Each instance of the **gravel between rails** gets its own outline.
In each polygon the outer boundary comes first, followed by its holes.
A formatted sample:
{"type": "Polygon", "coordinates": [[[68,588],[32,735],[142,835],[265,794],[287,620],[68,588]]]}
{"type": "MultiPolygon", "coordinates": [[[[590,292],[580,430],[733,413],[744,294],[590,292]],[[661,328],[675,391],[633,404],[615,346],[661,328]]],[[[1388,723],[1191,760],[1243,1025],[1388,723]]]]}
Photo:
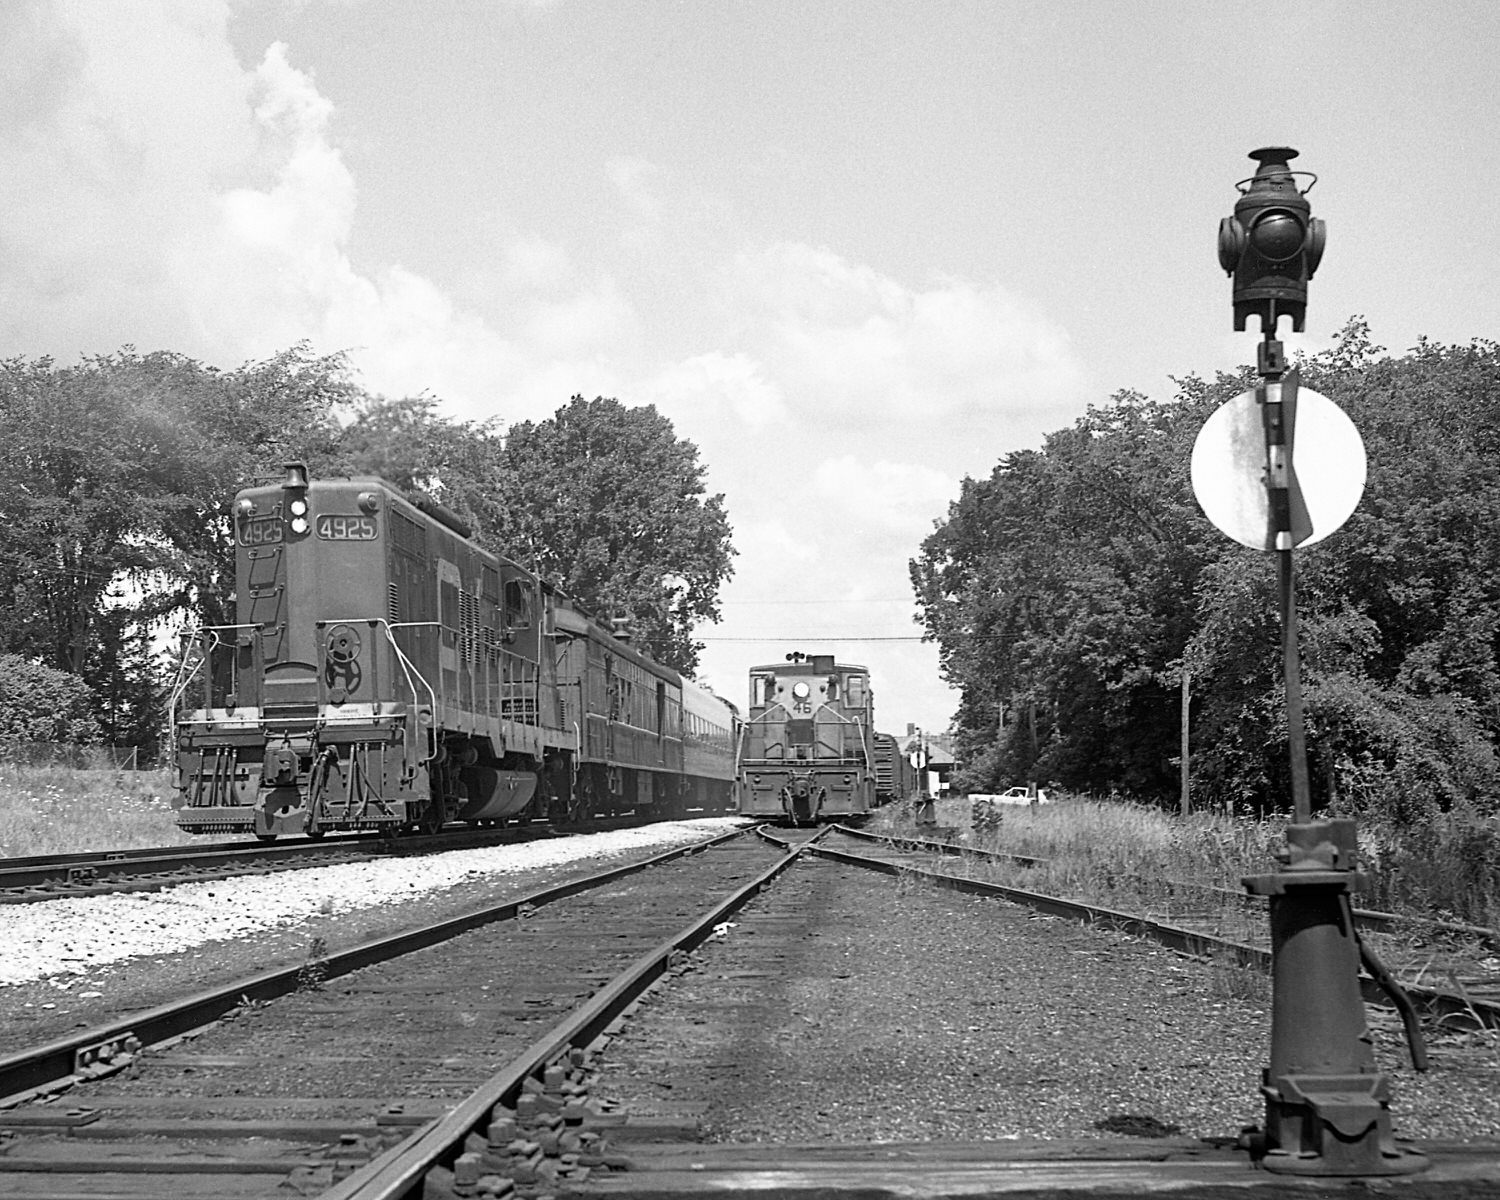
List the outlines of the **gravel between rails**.
{"type": "MultiPolygon", "coordinates": [[[[725,936],[709,942],[674,983],[653,993],[605,1050],[599,1094],[618,1101],[632,1116],[697,1121],[706,1140],[778,1142],[1109,1137],[1124,1133],[1229,1139],[1264,1116],[1257,1086],[1269,1052],[1269,985],[1263,976],[1198,963],[1139,939],[1043,917],[1008,902],[967,897],[816,860],[798,865],[776,889],[752,902],[725,936]]],[[[1500,1054],[1450,1038],[1431,1045],[1433,1071],[1419,1077],[1409,1067],[1398,1021],[1371,1013],[1378,1063],[1393,1079],[1393,1127],[1400,1138],[1492,1139],[1500,1129],[1500,1054]]]]}
{"type": "Polygon", "coordinates": [[[65,899],[0,908],[0,1054],[18,1051],[87,1027],[104,1024],[237,977],[307,962],[310,957],[463,913],[604,868],[642,859],[747,824],[741,818],[707,818],[513,845],[184,884],[161,892],[65,899]]]}
{"type": "MultiPolygon", "coordinates": [[[[768,1142],[1105,1136],[1125,1130],[1226,1138],[1263,1116],[1257,1091],[1269,1030],[1266,980],[1246,972],[1204,966],[1125,935],[1077,928],[999,901],[979,900],[819,861],[802,865],[692,960],[696,968],[655,993],[608,1048],[601,1094],[621,1099],[632,1114],[695,1118],[713,1139],[768,1142]],[[757,928],[757,914],[768,911],[782,919],[757,928]]],[[[365,863],[277,875],[269,893],[240,891],[241,879],[185,886],[217,894],[166,906],[187,921],[196,912],[259,912],[259,932],[165,949],[127,923],[133,897],[103,897],[0,909],[0,963],[19,947],[42,956],[42,976],[0,987],[0,1054],[159,1004],[225,976],[305,962],[315,939],[331,950],[524,893],[589,871],[722,831],[735,821],[718,818],[460,854],[495,856],[492,865],[437,870],[430,859],[415,884],[406,872],[326,878],[329,872],[364,871],[365,863]],[[16,920],[32,910],[71,914],[60,924],[74,948],[28,941],[16,920]],[[90,946],[109,949],[110,964],[77,960],[90,946]]],[[[1430,1043],[1433,1071],[1416,1076],[1406,1062],[1398,1021],[1371,1010],[1378,1060],[1393,1080],[1395,1132],[1411,1138],[1494,1138],[1500,1129],[1500,1053],[1449,1034],[1430,1043]]]]}

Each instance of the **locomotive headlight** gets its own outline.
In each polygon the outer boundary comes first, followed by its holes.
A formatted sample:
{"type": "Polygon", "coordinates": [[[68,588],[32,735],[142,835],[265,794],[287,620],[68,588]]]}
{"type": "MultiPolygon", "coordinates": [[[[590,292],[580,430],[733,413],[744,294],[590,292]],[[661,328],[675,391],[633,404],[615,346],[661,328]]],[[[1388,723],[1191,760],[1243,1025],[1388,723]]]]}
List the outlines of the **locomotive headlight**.
{"type": "Polygon", "coordinates": [[[796,699],[801,700],[806,700],[810,694],[810,688],[808,684],[804,682],[798,682],[793,687],[793,694],[796,699]]]}
{"type": "Polygon", "coordinates": [[[304,517],[308,511],[308,506],[307,502],[304,498],[298,497],[291,500],[289,504],[289,510],[293,517],[304,517]]]}
{"type": "Polygon", "coordinates": [[[290,528],[293,533],[298,534],[304,534],[308,532],[309,524],[305,516],[294,516],[290,522],[290,528]]]}

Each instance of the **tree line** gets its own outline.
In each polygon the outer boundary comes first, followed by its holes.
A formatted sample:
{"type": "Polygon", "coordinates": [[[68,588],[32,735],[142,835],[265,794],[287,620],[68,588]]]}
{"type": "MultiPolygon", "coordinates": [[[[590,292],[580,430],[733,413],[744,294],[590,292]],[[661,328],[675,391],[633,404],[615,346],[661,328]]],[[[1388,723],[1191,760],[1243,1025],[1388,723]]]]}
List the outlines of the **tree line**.
{"type": "Polygon", "coordinates": [[[313,476],[376,474],[405,489],[426,492],[468,521],[480,543],[537,571],[601,616],[628,615],[638,644],[666,664],[691,675],[702,647],[691,636],[697,621],[718,619],[718,587],[732,573],[730,527],[721,495],[707,495],[698,450],[652,407],[630,407],[614,399],[573,397],[548,420],[511,424],[445,420],[432,396],[384,398],[358,388],[342,355],[316,356],[303,344],[264,360],[224,371],[172,352],[139,353],[131,347],[61,367],[49,358],[0,360],[0,726],[0,738],[110,742],[153,749],[162,733],[167,667],[159,651],[164,629],[233,622],[234,554],[230,507],[239,488],[280,478],[285,462],[305,462],[313,476]]]}
{"type": "MultiPolygon", "coordinates": [[[[1192,494],[1188,464],[1196,435],[1215,408],[1258,382],[1251,367],[1212,379],[1184,376],[1170,402],[1123,391],[1031,450],[1008,454],[985,479],[964,479],[960,495],[910,565],[922,622],[962,700],[956,723],[964,785],[984,792],[1029,779],[1170,805],[1178,797],[1183,675],[1187,678],[1193,802],[1260,811],[1289,805],[1290,792],[1275,556],[1236,545],[1207,523],[1192,494]]],[[[1296,555],[1308,745],[1315,808],[1380,814],[1403,826],[1440,810],[1500,811],[1500,452],[1500,345],[1487,339],[1450,347],[1425,340],[1399,358],[1372,344],[1365,321],[1354,317],[1328,351],[1301,359],[1302,386],[1329,396],[1353,419],[1365,443],[1369,468],[1363,500],[1344,528],[1296,555]]]]}

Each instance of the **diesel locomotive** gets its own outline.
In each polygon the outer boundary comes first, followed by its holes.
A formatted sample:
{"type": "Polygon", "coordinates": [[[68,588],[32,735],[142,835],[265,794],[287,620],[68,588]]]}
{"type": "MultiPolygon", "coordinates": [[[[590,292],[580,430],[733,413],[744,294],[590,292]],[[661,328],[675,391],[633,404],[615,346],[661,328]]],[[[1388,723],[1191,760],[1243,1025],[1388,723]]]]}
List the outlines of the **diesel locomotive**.
{"type": "Polygon", "coordinates": [[[302,464],[291,464],[282,482],[239,492],[232,513],[236,552],[235,624],[199,629],[188,639],[173,694],[178,826],[194,834],[319,835],[331,830],[432,831],[451,821],[483,822],[542,817],[574,823],[626,813],[665,817],[726,812],[733,806],[739,714],[734,706],[634,649],[621,628],[607,627],[530,569],[480,548],[459,518],[428,498],[372,477],[311,480],[302,464]]]}
{"type": "Polygon", "coordinates": [[[832,655],[789,653],[785,662],[750,668],[750,704],[741,729],[739,759],[739,800],[741,813],[798,825],[826,820],[862,818],[883,802],[906,797],[914,781],[910,766],[901,759],[894,738],[874,732],[873,695],[867,668],[836,662],[832,655]]]}

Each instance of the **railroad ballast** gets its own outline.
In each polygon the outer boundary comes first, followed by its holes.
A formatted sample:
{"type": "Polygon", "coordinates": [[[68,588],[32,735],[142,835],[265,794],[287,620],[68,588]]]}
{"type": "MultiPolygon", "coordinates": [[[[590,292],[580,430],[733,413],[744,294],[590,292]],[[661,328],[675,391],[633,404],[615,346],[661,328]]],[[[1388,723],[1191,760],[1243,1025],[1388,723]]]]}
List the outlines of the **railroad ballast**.
{"type": "Polygon", "coordinates": [[[189,639],[173,698],[179,793],[177,825],[192,833],[319,834],[332,830],[426,831],[450,822],[543,817],[574,822],[631,812],[666,818],[731,810],[739,719],[735,706],[632,648],[627,641],[526,567],[482,549],[459,519],[436,503],[374,477],[315,480],[293,463],[280,483],[240,491],[232,508],[236,551],[235,625],[201,628],[189,639]]]}

